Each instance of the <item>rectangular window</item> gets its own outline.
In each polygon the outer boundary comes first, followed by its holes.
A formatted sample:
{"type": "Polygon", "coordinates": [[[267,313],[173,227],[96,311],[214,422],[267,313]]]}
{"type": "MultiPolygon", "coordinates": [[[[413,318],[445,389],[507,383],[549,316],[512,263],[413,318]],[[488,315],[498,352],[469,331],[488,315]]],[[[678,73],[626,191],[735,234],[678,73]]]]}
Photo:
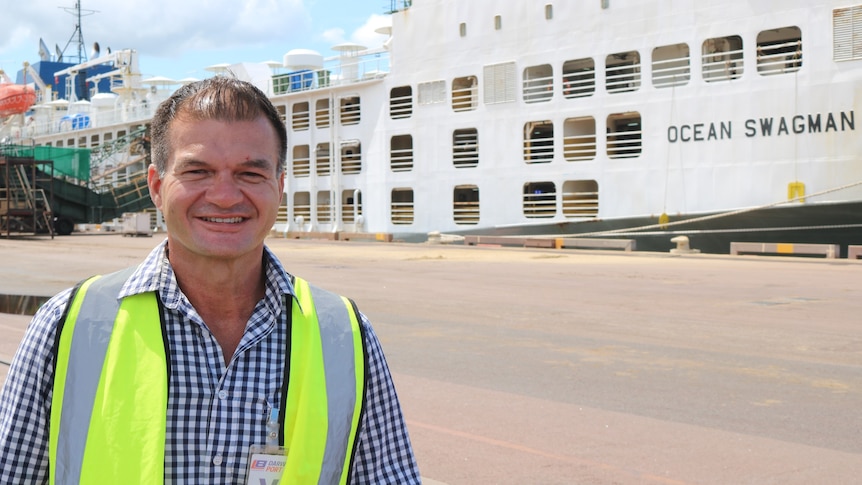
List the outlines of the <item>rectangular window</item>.
{"type": "Polygon", "coordinates": [[[391,195],[391,220],[394,225],[409,225],[413,223],[414,219],[414,197],[413,190],[408,188],[397,188],[392,190],[391,195]]]}
{"type": "Polygon", "coordinates": [[[595,158],[597,149],[596,134],[596,126],[594,117],[582,117],[566,119],[564,123],[564,156],[567,161],[575,161],[592,160],[595,158]]]}
{"type": "Polygon", "coordinates": [[[308,130],[310,125],[309,110],[309,102],[301,102],[299,103],[295,103],[292,108],[292,121],[291,126],[294,131],[301,131],[308,130]]]}
{"type": "Polygon", "coordinates": [[[606,88],[608,93],[630,92],[639,89],[641,81],[641,74],[640,57],[638,51],[629,51],[609,55],[606,59],[606,88]]]}
{"type": "Polygon", "coordinates": [[[635,112],[608,115],[607,123],[607,151],[608,157],[613,159],[632,158],[639,157],[642,149],[642,131],[640,114],[635,112]]]}
{"type": "Polygon", "coordinates": [[[293,212],[294,218],[294,222],[301,226],[311,222],[311,209],[310,192],[295,192],[294,195],[293,212]]]}
{"type": "Polygon", "coordinates": [[[690,79],[690,54],[688,44],[682,43],[671,45],[654,48],[652,55],[652,82],[655,87],[661,88],[684,85],[688,83],[690,79]]]}
{"type": "Polygon", "coordinates": [[[526,123],[524,129],[524,158],[527,164],[538,163],[548,163],[552,161],[554,156],[554,127],[552,121],[537,121],[526,123]]]}
{"type": "Polygon", "coordinates": [[[477,186],[473,185],[455,186],[453,197],[453,212],[454,222],[459,225],[474,225],[478,224],[480,219],[479,190],[477,186]]]}
{"type": "Polygon", "coordinates": [[[553,218],[556,214],[556,190],[554,182],[534,182],[524,184],[523,193],[523,212],[526,218],[553,218]]]}
{"type": "Polygon", "coordinates": [[[585,59],[570,60],[565,62],[563,66],[563,73],[562,82],[563,94],[565,98],[574,98],[590,96],[595,92],[595,61],[591,58],[583,58],[585,59]]]}
{"type": "Polygon", "coordinates": [[[362,215],[362,195],[359,190],[351,189],[342,191],[342,221],[346,223],[355,223],[362,215]]]}
{"type": "Polygon", "coordinates": [[[317,196],[316,213],[317,211],[317,222],[323,224],[332,222],[332,199],[330,191],[318,191],[317,196]]]}
{"type": "Polygon", "coordinates": [[[553,67],[549,64],[528,67],[524,70],[523,79],[523,98],[526,103],[546,102],[551,100],[553,96],[553,67]]]}
{"type": "Polygon", "coordinates": [[[476,167],[479,162],[479,152],[478,131],[474,128],[462,129],[453,131],[453,163],[456,168],[476,167]]]}
{"type": "Polygon", "coordinates": [[[737,79],[741,77],[743,72],[743,45],[742,38],[738,36],[723,37],[708,39],[702,45],[702,74],[705,82],[714,82],[737,79]]]}
{"type": "Polygon", "coordinates": [[[341,147],[341,170],[342,174],[357,174],[361,173],[362,164],[361,149],[361,144],[359,140],[347,140],[342,142],[341,147]]]}
{"type": "Polygon", "coordinates": [[[452,85],[452,105],[453,111],[458,112],[476,110],[478,102],[478,79],[474,76],[454,78],[452,85]]]}
{"type": "Polygon", "coordinates": [[[411,135],[396,135],[391,138],[390,143],[390,167],[393,172],[402,172],[411,171],[413,167],[413,140],[411,135]]]}
{"type": "Polygon", "coordinates": [[[315,122],[317,128],[326,128],[330,126],[330,106],[329,99],[321,99],[316,101],[315,122]]]}
{"type": "Polygon", "coordinates": [[[801,30],[797,27],[785,27],[759,32],[757,39],[757,72],[765,76],[796,72],[802,67],[802,49],[801,30]]]}
{"type": "Polygon", "coordinates": [[[340,119],[342,125],[351,125],[358,124],[360,121],[361,113],[359,96],[353,96],[349,97],[341,98],[341,104],[340,119]]]}
{"type": "Polygon", "coordinates": [[[293,147],[292,154],[292,173],[294,177],[308,177],[310,174],[310,152],[309,145],[297,145],[293,147]]]}
{"type": "Polygon", "coordinates": [[[599,202],[598,183],[594,180],[578,180],[574,181],[565,181],[563,185],[562,204],[563,215],[568,218],[577,218],[588,217],[593,218],[598,216],[598,206],[599,202]]]}
{"type": "Polygon", "coordinates": [[[326,176],[331,175],[332,169],[331,170],[330,143],[322,143],[317,145],[315,161],[316,173],[319,176],[326,176]]]}
{"type": "Polygon", "coordinates": [[[413,111],[412,88],[411,86],[394,87],[390,92],[390,118],[395,119],[401,119],[410,118],[413,111]]]}

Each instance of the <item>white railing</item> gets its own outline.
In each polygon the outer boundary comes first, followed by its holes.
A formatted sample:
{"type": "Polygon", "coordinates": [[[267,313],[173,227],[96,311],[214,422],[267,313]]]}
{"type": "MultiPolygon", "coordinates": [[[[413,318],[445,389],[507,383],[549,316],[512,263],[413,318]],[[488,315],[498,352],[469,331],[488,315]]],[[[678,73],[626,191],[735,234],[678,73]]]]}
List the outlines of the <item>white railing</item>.
{"type": "Polygon", "coordinates": [[[292,172],[294,177],[308,177],[310,174],[310,157],[298,157],[293,159],[292,165],[292,172]]]}
{"type": "Polygon", "coordinates": [[[408,118],[412,115],[413,109],[412,94],[404,96],[392,97],[390,99],[390,117],[393,119],[399,119],[408,118]]]}
{"type": "Polygon", "coordinates": [[[273,90],[276,95],[289,93],[310,91],[335,86],[341,86],[385,77],[389,69],[389,54],[387,50],[381,48],[359,52],[352,55],[337,56],[325,59],[323,68],[315,70],[306,70],[280,74],[273,76],[273,90]]]}
{"type": "Polygon", "coordinates": [[[690,66],[689,57],[677,58],[657,61],[653,61],[653,85],[657,87],[668,87],[687,84],[690,79],[690,66]]]}
{"type": "Polygon", "coordinates": [[[594,71],[588,71],[586,72],[581,72],[568,74],[564,74],[562,86],[563,90],[563,94],[565,98],[573,98],[591,96],[595,91],[595,76],[594,71]]]}
{"type": "Polygon", "coordinates": [[[743,49],[729,51],[724,51],[706,54],[702,55],[702,71],[704,80],[708,82],[737,79],[742,75],[743,67],[743,49]]]}
{"type": "Polygon", "coordinates": [[[149,104],[139,104],[107,110],[102,109],[88,113],[79,113],[89,118],[85,121],[73,122],[73,118],[64,118],[64,116],[73,116],[77,114],[64,110],[58,110],[45,114],[40,114],[34,117],[33,121],[25,128],[27,136],[40,136],[64,133],[78,133],[84,130],[102,128],[119,123],[131,123],[149,121],[153,116],[156,106],[149,104]]]}
{"type": "Polygon", "coordinates": [[[393,224],[400,225],[408,225],[413,223],[414,217],[414,207],[413,202],[391,202],[391,219],[393,224]]]}
{"type": "Polygon", "coordinates": [[[523,209],[524,215],[528,218],[548,218],[556,216],[556,193],[551,192],[536,194],[524,194],[523,201],[523,209]]]}
{"type": "Polygon", "coordinates": [[[801,40],[769,45],[759,45],[757,48],[757,71],[763,75],[771,75],[780,74],[798,71],[802,64],[802,47],[801,40]]]}
{"type": "Polygon", "coordinates": [[[528,103],[533,103],[547,101],[551,99],[553,95],[553,76],[548,76],[546,77],[540,77],[529,79],[524,79],[523,84],[523,93],[524,101],[528,103]]]}
{"type": "Polygon", "coordinates": [[[562,208],[564,217],[592,217],[598,215],[598,192],[573,192],[563,194],[562,208]]]}
{"type": "Polygon", "coordinates": [[[524,158],[527,163],[547,163],[552,161],[554,153],[554,144],[553,137],[537,137],[524,140],[524,158]]]}
{"type": "Polygon", "coordinates": [[[477,89],[474,85],[468,88],[453,89],[452,94],[452,107],[454,111],[458,112],[475,110],[477,106],[477,100],[478,96],[477,89]]]}
{"type": "Polygon", "coordinates": [[[453,212],[454,222],[457,224],[461,224],[474,225],[479,223],[480,220],[479,201],[471,201],[467,202],[454,202],[453,212]]]}
{"type": "Polygon", "coordinates": [[[642,144],[641,140],[642,132],[639,130],[633,131],[613,132],[608,134],[607,145],[607,149],[608,157],[617,159],[624,158],[634,158],[640,156],[642,148],[642,144]]]}
{"type": "Polygon", "coordinates": [[[597,146],[595,134],[589,134],[587,135],[576,135],[564,137],[564,158],[569,161],[593,160],[596,155],[597,146]]]}
{"type": "Polygon", "coordinates": [[[392,149],[390,155],[390,160],[391,170],[395,172],[412,171],[414,161],[413,158],[413,151],[412,147],[407,149],[392,149]]]}
{"type": "Polygon", "coordinates": [[[641,82],[640,63],[635,64],[622,64],[614,66],[608,66],[606,69],[606,88],[609,93],[614,93],[632,91],[637,90],[640,86],[641,82]]]}

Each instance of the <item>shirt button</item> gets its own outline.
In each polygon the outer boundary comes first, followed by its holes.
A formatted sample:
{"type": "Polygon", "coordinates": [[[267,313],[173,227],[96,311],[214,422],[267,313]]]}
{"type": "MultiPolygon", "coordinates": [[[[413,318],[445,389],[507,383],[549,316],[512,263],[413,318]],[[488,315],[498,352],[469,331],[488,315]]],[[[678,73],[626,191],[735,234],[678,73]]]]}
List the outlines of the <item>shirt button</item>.
{"type": "Polygon", "coordinates": [[[222,390],[218,392],[218,398],[222,400],[226,399],[228,395],[227,391],[223,390],[222,390]]]}
{"type": "Polygon", "coordinates": [[[223,462],[223,457],[220,455],[216,455],[213,459],[213,464],[217,466],[221,465],[223,462]]]}

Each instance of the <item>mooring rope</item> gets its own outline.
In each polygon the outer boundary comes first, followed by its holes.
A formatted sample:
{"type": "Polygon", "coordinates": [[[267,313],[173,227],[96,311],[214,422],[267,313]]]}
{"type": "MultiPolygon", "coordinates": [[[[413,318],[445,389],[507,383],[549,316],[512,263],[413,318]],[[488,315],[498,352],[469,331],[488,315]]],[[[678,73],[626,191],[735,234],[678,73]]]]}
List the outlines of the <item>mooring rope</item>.
{"type": "MultiPolygon", "coordinates": [[[[566,234],[573,237],[586,237],[608,235],[613,234],[617,235],[634,233],[636,232],[640,235],[649,235],[640,231],[659,228],[664,229],[669,227],[717,219],[746,213],[769,208],[798,201],[803,199],[818,197],[830,193],[862,185],[862,180],[808,195],[801,195],[791,199],[759,206],[740,209],[724,213],[716,214],[678,221],[652,224],[633,228],[626,228],[585,233],[566,234]]],[[[701,233],[758,231],[790,229],[795,230],[804,228],[794,226],[787,228],[760,228],[713,230],[702,230],[701,233]]],[[[804,229],[829,228],[860,227],[856,224],[848,225],[824,226],[810,226],[804,229]]],[[[552,235],[544,235],[548,237],[561,237],[560,233],[552,235]]],[[[669,234],[665,230],[658,234],[669,234]]]]}

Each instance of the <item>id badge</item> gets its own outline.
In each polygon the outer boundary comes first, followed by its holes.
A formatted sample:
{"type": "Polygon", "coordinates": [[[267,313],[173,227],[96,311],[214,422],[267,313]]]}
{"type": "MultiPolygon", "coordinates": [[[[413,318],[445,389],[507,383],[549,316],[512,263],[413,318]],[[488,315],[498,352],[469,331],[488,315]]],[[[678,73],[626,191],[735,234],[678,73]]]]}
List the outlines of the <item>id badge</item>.
{"type": "Polygon", "coordinates": [[[283,472],[285,468],[287,457],[287,452],[284,447],[265,445],[251,445],[249,453],[249,461],[246,484],[249,485],[278,485],[281,480],[283,472]]]}
{"type": "Polygon", "coordinates": [[[278,445],[278,441],[280,426],[278,421],[279,411],[277,407],[270,407],[269,414],[266,425],[267,429],[267,439],[265,445],[250,445],[246,485],[278,485],[282,478],[287,459],[287,448],[278,445]]]}

